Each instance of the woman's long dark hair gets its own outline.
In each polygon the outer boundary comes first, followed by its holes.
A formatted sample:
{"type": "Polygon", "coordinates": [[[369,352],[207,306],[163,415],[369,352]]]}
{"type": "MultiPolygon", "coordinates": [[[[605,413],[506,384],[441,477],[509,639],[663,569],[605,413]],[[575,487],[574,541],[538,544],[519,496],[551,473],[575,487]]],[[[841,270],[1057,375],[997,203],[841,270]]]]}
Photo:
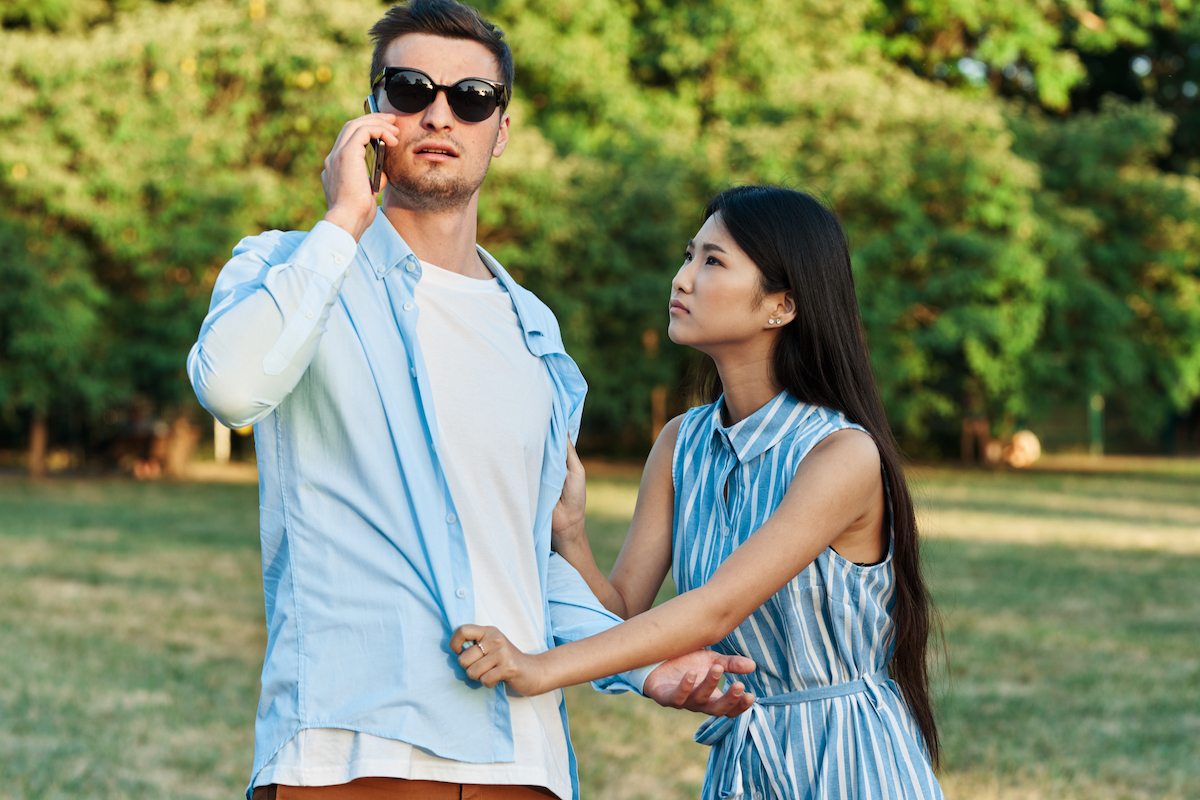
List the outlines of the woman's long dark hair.
{"type": "MultiPolygon", "coordinates": [[[[783,327],[772,356],[773,379],[802,402],[836,409],[870,433],[877,444],[890,492],[894,528],[893,559],[896,586],[895,601],[896,643],[889,674],[898,683],[923,735],[933,763],[939,763],[940,743],[931,706],[927,646],[933,623],[932,603],[922,576],[917,527],[912,499],[904,476],[900,454],[877,391],[859,315],[846,236],[836,216],[818,200],[802,192],[771,186],[742,186],[726,190],[711,200],[705,211],[705,220],[716,214],[736,243],[761,271],[764,295],[790,290],[796,302],[796,319],[783,327]]],[[[700,391],[705,402],[713,402],[721,387],[711,366],[706,381],[701,377],[700,391]]]]}

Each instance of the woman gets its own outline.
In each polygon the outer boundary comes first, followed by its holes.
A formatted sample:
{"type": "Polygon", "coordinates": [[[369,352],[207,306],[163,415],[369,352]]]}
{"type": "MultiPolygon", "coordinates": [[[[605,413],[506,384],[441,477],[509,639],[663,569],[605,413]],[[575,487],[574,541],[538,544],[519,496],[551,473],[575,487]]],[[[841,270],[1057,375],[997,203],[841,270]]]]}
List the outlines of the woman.
{"type": "Polygon", "coordinates": [[[710,356],[717,370],[707,405],[692,409],[666,426],[649,455],[630,532],[609,579],[597,569],[584,531],[582,469],[575,459],[555,523],[555,548],[577,568],[606,607],[629,620],[605,633],[531,656],[518,652],[496,629],[463,625],[451,641],[470,677],[529,695],[619,672],[706,646],[754,658],[759,669],[745,678],[756,703],[738,719],[712,718],[701,726],[696,740],[712,746],[702,797],[856,797],[941,798],[933,771],[940,745],[930,705],[926,657],[931,605],[922,577],[912,502],[873,378],[859,320],[847,245],[841,226],[830,211],[806,194],[774,187],[748,186],[728,190],[713,200],[672,284],[669,336],[710,356]],[[681,594],[656,608],[650,607],[669,567],[681,594]]]}

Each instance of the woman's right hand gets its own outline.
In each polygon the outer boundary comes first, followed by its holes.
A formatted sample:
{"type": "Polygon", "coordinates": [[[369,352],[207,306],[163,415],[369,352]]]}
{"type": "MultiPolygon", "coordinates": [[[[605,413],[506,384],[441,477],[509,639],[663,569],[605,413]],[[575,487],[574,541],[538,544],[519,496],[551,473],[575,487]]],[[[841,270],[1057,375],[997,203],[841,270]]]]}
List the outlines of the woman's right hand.
{"type": "Polygon", "coordinates": [[[537,656],[524,653],[517,648],[498,629],[488,626],[464,625],[459,627],[453,635],[450,644],[453,651],[460,654],[458,661],[470,679],[478,681],[491,688],[503,681],[514,691],[525,696],[535,696],[559,687],[547,684],[548,678],[537,656]]]}
{"type": "Polygon", "coordinates": [[[574,447],[568,437],[567,446],[567,475],[560,498],[553,511],[552,520],[552,546],[554,550],[571,561],[570,555],[587,542],[585,519],[586,495],[586,473],[574,447]]]}

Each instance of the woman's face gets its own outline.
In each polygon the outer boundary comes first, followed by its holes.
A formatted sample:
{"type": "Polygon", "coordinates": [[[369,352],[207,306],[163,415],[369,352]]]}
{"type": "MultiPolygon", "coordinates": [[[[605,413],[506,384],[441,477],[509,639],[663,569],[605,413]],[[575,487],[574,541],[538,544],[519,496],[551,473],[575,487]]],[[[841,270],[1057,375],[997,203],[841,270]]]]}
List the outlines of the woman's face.
{"type": "Polygon", "coordinates": [[[668,334],[672,341],[690,346],[707,353],[748,342],[781,328],[783,321],[774,324],[768,321],[782,316],[789,322],[792,314],[777,314],[782,295],[762,295],[761,274],[755,263],[739,248],[722,223],[719,214],[713,214],[687,246],[683,263],[672,284],[668,334]]]}

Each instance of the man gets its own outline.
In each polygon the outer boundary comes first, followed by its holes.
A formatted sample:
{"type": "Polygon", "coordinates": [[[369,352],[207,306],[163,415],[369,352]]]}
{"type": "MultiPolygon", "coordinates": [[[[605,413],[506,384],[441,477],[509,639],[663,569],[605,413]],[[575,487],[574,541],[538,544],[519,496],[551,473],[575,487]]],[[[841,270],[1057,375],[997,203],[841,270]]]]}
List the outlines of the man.
{"type": "MultiPolygon", "coordinates": [[[[261,529],[268,636],[250,790],[255,797],[579,797],[561,692],[526,698],[469,682],[448,643],[461,623],[500,624],[518,646],[533,652],[599,632],[619,621],[601,608],[576,572],[550,551],[550,521],[566,475],[566,441],[578,430],[586,384],[564,350],[553,314],[475,243],[478,193],[491,158],[501,156],[509,139],[512,57],[501,31],[453,0],[417,0],[391,9],[375,27],[371,90],[380,110],[347,122],[325,162],[326,217],[309,232],[269,232],[240,242],[217,282],[208,314],[187,365],[200,402],[230,427],[254,424],[260,473],[261,529]],[[373,137],[387,145],[382,208],[377,207],[364,166],[364,151],[373,137]]],[[[754,664],[704,651],[598,683],[606,691],[640,690],[663,704],[734,716],[750,705],[736,682],[724,695],[715,689],[721,670],[748,672],[754,664]]]]}

